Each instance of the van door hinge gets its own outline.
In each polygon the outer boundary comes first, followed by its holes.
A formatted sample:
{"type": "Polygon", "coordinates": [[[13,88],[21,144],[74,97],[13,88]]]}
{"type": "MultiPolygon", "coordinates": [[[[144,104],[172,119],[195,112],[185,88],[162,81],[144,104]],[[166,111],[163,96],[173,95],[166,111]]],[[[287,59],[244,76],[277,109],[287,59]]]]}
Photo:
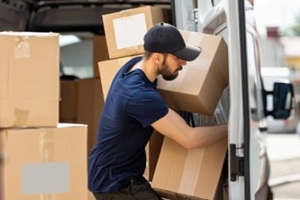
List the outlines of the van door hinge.
{"type": "Polygon", "coordinates": [[[241,149],[244,147],[237,148],[235,144],[230,144],[230,175],[231,181],[235,181],[237,180],[237,176],[244,176],[244,157],[237,156],[236,151],[237,149],[241,149]]]}
{"type": "Polygon", "coordinates": [[[198,21],[198,8],[197,8],[190,10],[188,18],[189,20],[194,22],[197,23],[198,21]]]}

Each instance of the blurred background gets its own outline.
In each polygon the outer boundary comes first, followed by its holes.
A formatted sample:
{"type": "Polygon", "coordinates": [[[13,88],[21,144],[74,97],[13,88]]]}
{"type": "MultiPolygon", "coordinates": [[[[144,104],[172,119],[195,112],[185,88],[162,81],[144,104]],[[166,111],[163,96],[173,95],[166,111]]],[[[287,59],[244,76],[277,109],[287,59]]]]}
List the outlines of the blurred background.
{"type": "MultiPolygon", "coordinates": [[[[300,83],[300,1],[296,0],[289,0],[285,1],[277,0],[254,0],[254,10],[257,28],[260,36],[259,44],[260,50],[262,73],[267,88],[272,79],[280,77],[290,79],[294,85],[296,105],[299,105],[300,83]]],[[[272,123],[267,139],[267,148],[271,164],[271,178],[269,182],[271,186],[276,200],[300,199],[300,153],[299,114],[297,110],[293,120],[289,119],[282,122],[277,122],[272,119],[268,119],[268,123],[272,123]]]]}

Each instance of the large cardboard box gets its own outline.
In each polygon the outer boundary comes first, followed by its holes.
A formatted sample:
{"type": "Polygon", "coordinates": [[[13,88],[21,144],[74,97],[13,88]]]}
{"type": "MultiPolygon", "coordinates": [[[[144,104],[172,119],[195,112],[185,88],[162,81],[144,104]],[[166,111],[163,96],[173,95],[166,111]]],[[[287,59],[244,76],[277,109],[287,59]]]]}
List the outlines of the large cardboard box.
{"type": "Polygon", "coordinates": [[[76,80],[61,80],[60,83],[60,94],[59,113],[59,122],[76,123],[77,121],[77,115],[78,95],[78,81],[76,80]]]}
{"type": "Polygon", "coordinates": [[[99,118],[101,113],[104,101],[102,91],[101,83],[99,78],[88,78],[86,79],[75,80],[65,81],[61,81],[61,91],[60,114],[60,122],[67,123],[79,123],[88,125],[88,154],[96,142],[98,127],[99,118]]]}
{"type": "Polygon", "coordinates": [[[145,149],[146,151],[146,155],[147,159],[146,164],[146,168],[144,173],[144,177],[149,181],[152,181],[153,177],[156,167],[159,156],[161,149],[163,141],[164,136],[160,133],[158,131],[154,130],[150,139],[145,149]]]}
{"type": "Polygon", "coordinates": [[[222,95],[223,91],[227,86],[229,82],[228,79],[228,57],[227,46],[223,38],[219,36],[212,35],[189,31],[184,31],[180,30],[186,42],[193,44],[202,48],[202,52],[194,61],[188,62],[179,73],[178,77],[172,81],[166,81],[160,75],[158,78],[158,88],[160,92],[169,105],[173,105],[180,110],[190,112],[199,113],[212,116],[222,95]]]}
{"type": "MultiPolygon", "coordinates": [[[[191,62],[188,62],[179,73],[178,77],[172,81],[165,81],[160,75],[158,78],[158,90],[164,98],[169,106],[176,111],[178,110],[197,113],[212,116],[221,97],[225,88],[227,87],[229,82],[228,77],[228,58],[227,45],[221,36],[212,35],[188,31],[180,31],[186,41],[193,44],[201,47],[202,51],[198,58],[191,62]]],[[[110,85],[113,78],[122,65],[135,56],[129,56],[121,58],[103,61],[98,63],[104,98],[105,100],[110,85]]]]}
{"type": "Polygon", "coordinates": [[[4,156],[4,161],[0,167],[0,178],[3,188],[2,194],[5,200],[39,200],[44,199],[67,200],[71,200],[75,199],[86,200],[88,196],[87,187],[87,155],[86,153],[87,129],[86,125],[74,124],[58,124],[58,127],[48,128],[4,129],[0,129],[0,151],[4,156]]]}
{"type": "Polygon", "coordinates": [[[165,137],[156,168],[153,179],[152,184],[153,187],[168,193],[179,194],[183,197],[186,195],[196,197],[203,199],[213,200],[218,184],[227,150],[227,139],[222,140],[205,148],[199,148],[191,150],[188,150],[181,146],[172,139],[165,137]]]}
{"type": "Polygon", "coordinates": [[[56,126],[58,122],[59,108],[59,35],[55,33],[41,33],[19,32],[0,32],[0,111],[0,127],[4,128],[11,127],[28,127],[51,126],[56,126]]]}
{"type": "Polygon", "coordinates": [[[88,191],[88,200],[95,200],[95,198],[92,192],[88,191]]]}
{"type": "Polygon", "coordinates": [[[97,139],[98,127],[99,117],[100,117],[104,101],[102,91],[101,83],[98,77],[93,79],[83,79],[78,81],[78,96],[77,119],[77,123],[81,123],[89,125],[88,126],[88,154],[89,154],[97,139]]]}
{"type": "Polygon", "coordinates": [[[110,59],[115,58],[123,57],[140,54],[144,51],[143,45],[144,43],[143,38],[148,29],[157,23],[162,22],[162,21],[171,23],[170,9],[160,7],[148,6],[140,7],[124,10],[117,12],[103,15],[103,21],[108,50],[110,59]]]}
{"type": "Polygon", "coordinates": [[[98,35],[93,37],[93,71],[94,77],[100,77],[98,65],[99,60],[100,61],[104,61],[109,59],[108,52],[108,50],[105,36],[103,35],[98,35]]]}

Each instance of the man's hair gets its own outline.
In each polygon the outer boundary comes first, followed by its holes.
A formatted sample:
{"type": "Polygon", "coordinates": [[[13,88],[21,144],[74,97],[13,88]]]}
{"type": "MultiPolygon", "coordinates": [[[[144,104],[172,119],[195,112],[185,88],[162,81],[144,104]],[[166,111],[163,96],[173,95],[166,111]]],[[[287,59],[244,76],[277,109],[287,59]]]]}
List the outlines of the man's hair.
{"type": "Polygon", "coordinates": [[[145,50],[143,56],[145,60],[147,60],[152,56],[153,52],[150,52],[145,50]]]}
{"type": "MultiPolygon", "coordinates": [[[[143,58],[146,60],[147,60],[152,56],[154,52],[151,52],[144,50],[143,58]]],[[[164,59],[166,59],[168,53],[159,53],[163,55],[164,59]]]]}

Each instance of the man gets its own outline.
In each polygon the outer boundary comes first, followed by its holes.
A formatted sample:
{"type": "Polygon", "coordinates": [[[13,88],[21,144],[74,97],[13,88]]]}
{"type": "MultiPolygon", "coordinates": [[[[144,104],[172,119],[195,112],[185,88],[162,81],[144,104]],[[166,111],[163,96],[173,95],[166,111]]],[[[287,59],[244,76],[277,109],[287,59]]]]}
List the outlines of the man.
{"type": "Polygon", "coordinates": [[[89,190],[93,193],[97,200],[106,200],[110,199],[115,200],[157,200],[161,198],[153,191],[149,183],[143,177],[146,162],[145,147],[154,129],[164,135],[173,139],[184,147],[188,149],[205,146],[216,142],[227,136],[227,125],[208,127],[191,127],[175,112],[168,107],[165,102],[156,89],[157,76],[161,75],[167,80],[172,80],[176,78],[179,72],[186,63],[198,57],[201,51],[199,47],[193,46],[185,43],[179,31],[174,26],[164,23],[159,23],[148,30],[144,37],[144,52],[143,57],[138,57],[134,58],[125,64],[118,72],[113,80],[104,105],[100,121],[97,142],[93,149],[89,158],[89,190]]]}

